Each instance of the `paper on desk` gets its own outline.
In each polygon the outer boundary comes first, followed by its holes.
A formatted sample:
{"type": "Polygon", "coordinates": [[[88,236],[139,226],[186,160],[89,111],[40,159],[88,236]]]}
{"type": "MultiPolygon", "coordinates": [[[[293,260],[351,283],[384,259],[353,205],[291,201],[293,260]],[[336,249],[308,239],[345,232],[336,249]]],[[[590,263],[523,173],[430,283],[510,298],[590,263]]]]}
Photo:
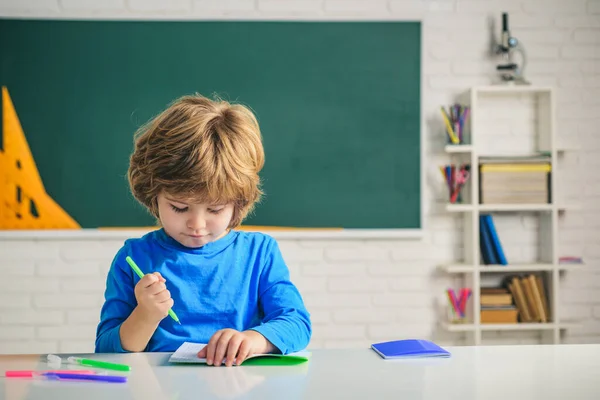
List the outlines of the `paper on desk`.
{"type": "MultiPolygon", "coordinates": [[[[200,343],[184,342],[169,359],[169,362],[176,363],[206,363],[206,358],[198,358],[197,353],[204,348],[208,344],[200,343]]],[[[280,360],[279,364],[292,364],[307,361],[310,357],[311,352],[304,351],[292,353],[286,355],[276,354],[256,354],[248,357],[245,361],[255,358],[268,358],[272,359],[275,358],[280,360]]]]}
{"type": "Polygon", "coordinates": [[[198,352],[204,348],[208,344],[198,343],[184,342],[172,355],[169,360],[169,362],[190,363],[206,363],[206,358],[198,358],[198,352]]]}

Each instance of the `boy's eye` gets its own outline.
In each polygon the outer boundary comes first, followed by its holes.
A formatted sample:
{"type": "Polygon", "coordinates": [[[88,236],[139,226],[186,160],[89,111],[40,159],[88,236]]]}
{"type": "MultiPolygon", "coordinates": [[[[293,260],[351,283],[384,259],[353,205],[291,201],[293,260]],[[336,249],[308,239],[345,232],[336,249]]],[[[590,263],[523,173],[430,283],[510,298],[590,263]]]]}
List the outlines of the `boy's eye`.
{"type": "Polygon", "coordinates": [[[188,210],[188,207],[180,208],[177,207],[172,204],[171,205],[172,209],[177,213],[182,213],[188,210]]]}
{"type": "Polygon", "coordinates": [[[218,209],[209,209],[208,211],[212,214],[218,214],[225,208],[222,208],[218,209]]]}

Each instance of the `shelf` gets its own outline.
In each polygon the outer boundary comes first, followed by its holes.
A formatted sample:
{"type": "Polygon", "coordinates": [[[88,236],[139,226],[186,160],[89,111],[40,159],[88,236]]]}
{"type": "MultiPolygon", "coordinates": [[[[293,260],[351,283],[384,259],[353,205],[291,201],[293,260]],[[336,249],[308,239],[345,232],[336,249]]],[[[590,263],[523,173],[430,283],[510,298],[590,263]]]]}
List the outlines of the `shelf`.
{"type": "MultiPolygon", "coordinates": [[[[480,324],[479,327],[481,331],[535,331],[552,330],[556,328],[563,330],[571,328],[574,325],[570,324],[540,323],[518,323],[514,324],[480,324]]],[[[470,332],[476,329],[476,324],[458,324],[444,323],[444,327],[447,331],[454,332],[470,332]]]]}
{"type": "Polygon", "coordinates": [[[448,273],[472,273],[476,271],[483,273],[507,273],[530,272],[534,272],[551,271],[555,268],[561,271],[568,270],[576,270],[582,268],[583,264],[562,264],[540,263],[533,264],[511,264],[503,266],[504,265],[480,265],[476,266],[472,264],[455,264],[443,265],[438,268],[448,273]]]}
{"type": "Polygon", "coordinates": [[[447,204],[446,208],[448,212],[470,212],[476,210],[486,212],[491,212],[495,211],[499,212],[506,211],[504,212],[517,211],[551,211],[555,205],[549,204],[479,204],[475,205],[469,204],[447,204]]]}
{"type": "Polygon", "coordinates": [[[469,332],[475,330],[475,325],[473,324],[455,324],[447,323],[448,322],[444,323],[444,327],[447,331],[454,332],[469,332]]]}
{"type": "Polygon", "coordinates": [[[450,212],[469,212],[474,210],[474,206],[470,204],[447,204],[446,206],[446,210],[450,212]]]}
{"type": "Polygon", "coordinates": [[[553,330],[557,325],[553,323],[518,323],[516,324],[481,324],[480,327],[482,331],[520,331],[543,330],[553,330]]]}
{"type": "Polygon", "coordinates": [[[476,270],[474,265],[464,264],[451,264],[449,265],[442,265],[438,268],[448,273],[472,273],[476,270]]]}
{"type": "Polygon", "coordinates": [[[553,88],[549,87],[531,86],[525,85],[492,85],[488,86],[479,86],[474,88],[475,92],[479,94],[487,94],[504,93],[508,94],[529,93],[539,94],[544,93],[550,93],[553,88]]]}
{"type": "MultiPolygon", "coordinates": [[[[477,270],[483,273],[490,272],[528,272],[551,271],[554,269],[554,265],[550,263],[546,264],[541,263],[539,264],[523,264],[499,265],[480,265],[476,266],[471,264],[452,264],[440,267],[445,271],[449,273],[472,273],[477,270]]],[[[558,265],[560,270],[564,264],[558,265]]]]}
{"type": "MultiPolygon", "coordinates": [[[[445,146],[445,152],[448,153],[459,153],[457,154],[465,153],[465,154],[473,152],[475,146],[468,144],[449,144],[445,146]]],[[[581,150],[581,146],[577,145],[560,145],[556,146],[557,153],[570,152],[576,152],[581,150]]],[[[481,154],[478,158],[487,157],[495,157],[491,154],[481,154]]]]}
{"type": "Polygon", "coordinates": [[[550,204],[479,204],[478,207],[480,211],[485,211],[487,212],[498,211],[551,211],[554,205],[550,204]]]}
{"type": "Polygon", "coordinates": [[[551,211],[555,208],[560,212],[568,210],[576,210],[581,207],[577,205],[565,205],[543,204],[479,204],[475,205],[469,204],[447,204],[445,209],[449,212],[470,212],[474,211],[485,212],[517,212],[521,211],[542,212],[551,211]]]}
{"type": "Polygon", "coordinates": [[[483,273],[522,272],[532,272],[551,271],[555,269],[561,271],[582,269],[582,264],[545,264],[518,264],[502,266],[503,265],[479,265],[479,271],[483,273]]]}
{"type": "Polygon", "coordinates": [[[460,145],[446,145],[445,148],[445,153],[462,154],[471,153],[473,149],[473,145],[462,145],[458,144],[460,145]]]}
{"type": "Polygon", "coordinates": [[[483,273],[488,272],[528,272],[551,271],[555,268],[554,264],[548,263],[550,264],[523,264],[505,265],[507,266],[499,265],[483,265],[479,266],[479,270],[483,273]]]}

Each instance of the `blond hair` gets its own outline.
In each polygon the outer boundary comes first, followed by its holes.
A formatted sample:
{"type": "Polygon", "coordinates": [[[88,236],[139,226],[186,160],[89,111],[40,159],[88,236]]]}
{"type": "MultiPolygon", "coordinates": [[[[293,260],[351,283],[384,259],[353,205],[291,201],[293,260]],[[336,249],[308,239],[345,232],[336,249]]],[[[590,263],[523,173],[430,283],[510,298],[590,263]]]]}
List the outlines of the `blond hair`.
{"type": "Polygon", "coordinates": [[[245,106],[229,103],[220,99],[213,100],[197,94],[178,98],[165,110],[138,130],[136,134],[134,151],[130,158],[128,177],[131,190],[136,199],[158,218],[157,196],[163,191],[170,195],[206,204],[234,204],[234,213],[229,228],[237,227],[262,197],[259,174],[264,164],[264,152],[259,125],[253,113],[245,106]]]}

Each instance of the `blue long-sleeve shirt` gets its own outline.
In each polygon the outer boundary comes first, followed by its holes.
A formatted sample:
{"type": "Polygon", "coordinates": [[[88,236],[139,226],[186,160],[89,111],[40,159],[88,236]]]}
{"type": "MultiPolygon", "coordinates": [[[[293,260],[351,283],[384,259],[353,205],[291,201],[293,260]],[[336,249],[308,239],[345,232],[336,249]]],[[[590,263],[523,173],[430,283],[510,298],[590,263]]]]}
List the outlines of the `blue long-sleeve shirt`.
{"type": "Polygon", "coordinates": [[[290,280],[289,272],[275,240],[266,234],[230,231],[225,237],[196,249],[184,247],[160,229],[149,233],[138,239],[128,239],[115,257],[107,276],[104,305],[101,310],[100,321],[97,329],[95,352],[125,352],[121,344],[119,333],[122,322],[126,320],[137,305],[133,289],[140,279],[124,259],[129,255],[145,274],[159,272],[166,280],[166,285],[174,301],[173,310],[180,319],[181,326],[169,317],[163,318],[144,351],[174,351],[185,341],[206,343],[217,330],[231,328],[240,331],[252,329],[262,334],[283,354],[302,350],[308,345],[312,331],[310,317],[299,292],[290,280]]]}

